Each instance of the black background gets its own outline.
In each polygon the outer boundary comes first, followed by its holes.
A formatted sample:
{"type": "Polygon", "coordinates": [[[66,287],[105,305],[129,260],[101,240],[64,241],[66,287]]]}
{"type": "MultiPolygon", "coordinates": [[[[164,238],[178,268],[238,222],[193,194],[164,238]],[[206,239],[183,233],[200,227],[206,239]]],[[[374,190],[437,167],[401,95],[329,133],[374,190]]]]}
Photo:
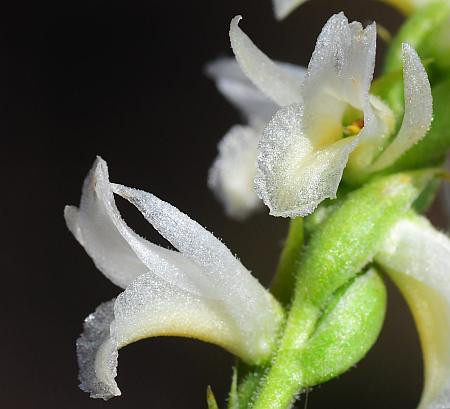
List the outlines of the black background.
{"type": "MultiPolygon", "coordinates": [[[[287,222],[261,214],[242,224],[228,220],[206,186],[206,172],[216,154],[216,144],[228,128],[241,120],[202,72],[205,63],[221,55],[231,55],[228,37],[229,22],[237,13],[244,16],[241,26],[272,58],[307,65],[319,31],[330,15],[343,9],[349,18],[365,22],[376,20],[393,32],[403,20],[399,14],[381,3],[359,0],[347,1],[314,0],[304,5],[282,23],[274,21],[269,0],[222,0],[121,2],[92,0],[18,3],[0,12],[0,72],[1,188],[0,213],[2,224],[0,249],[2,257],[0,408],[140,408],[205,408],[205,388],[210,383],[221,402],[225,399],[233,358],[217,347],[189,340],[165,338],[141,341],[121,350],[118,382],[124,396],[106,402],[93,400],[77,388],[77,369],[74,344],[84,319],[100,302],[112,299],[120,290],[106,280],[66,229],[62,215],[64,204],[78,204],[82,182],[97,153],[108,161],[112,181],[147,190],[172,203],[221,237],[264,284],[270,283],[287,222]]],[[[316,388],[309,395],[308,408],[415,408],[420,395],[422,366],[417,336],[406,306],[391,284],[387,320],[378,343],[358,366],[338,379],[316,388]]],[[[119,202],[126,220],[140,233],[161,244],[165,244],[134,210],[119,202]]],[[[379,40],[378,62],[384,46],[379,40]]],[[[296,407],[304,408],[303,397],[296,407]]]]}

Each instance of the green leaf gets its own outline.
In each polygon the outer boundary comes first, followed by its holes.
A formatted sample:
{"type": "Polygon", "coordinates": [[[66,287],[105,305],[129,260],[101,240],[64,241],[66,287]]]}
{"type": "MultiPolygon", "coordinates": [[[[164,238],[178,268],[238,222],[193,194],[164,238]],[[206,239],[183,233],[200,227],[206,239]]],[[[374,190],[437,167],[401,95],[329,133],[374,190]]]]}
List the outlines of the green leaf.
{"type": "Polygon", "coordinates": [[[210,385],[209,384],[207,388],[206,399],[207,399],[208,409],[219,409],[215,398],[210,385]]]}

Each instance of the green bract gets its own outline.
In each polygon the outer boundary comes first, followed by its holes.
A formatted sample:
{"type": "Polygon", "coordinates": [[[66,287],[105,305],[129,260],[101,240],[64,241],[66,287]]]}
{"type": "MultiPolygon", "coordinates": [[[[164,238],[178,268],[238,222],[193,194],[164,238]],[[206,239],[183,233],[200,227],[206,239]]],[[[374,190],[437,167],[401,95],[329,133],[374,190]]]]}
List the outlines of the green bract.
{"type": "Polygon", "coordinates": [[[386,291],[382,280],[375,270],[371,269],[366,273],[356,277],[349,285],[336,293],[334,297],[335,301],[330,304],[321,317],[313,334],[299,357],[302,365],[304,387],[313,386],[333,378],[346,371],[363,357],[376,339],[383,323],[386,303],[386,291]]]}
{"type": "MultiPolygon", "coordinates": [[[[297,260],[290,260],[291,268],[298,268],[290,282],[284,269],[279,270],[283,276],[283,288],[295,287],[284,333],[270,366],[252,371],[241,381],[240,389],[245,401],[255,401],[253,408],[286,408],[301,390],[331,378],[347,370],[364,356],[378,335],[384,315],[385,301],[384,287],[375,272],[361,273],[377,253],[390,229],[411,207],[422,191],[433,178],[434,169],[393,175],[375,180],[348,195],[336,209],[315,229],[303,250],[297,252],[297,260]],[[328,360],[330,365],[325,366],[318,363],[328,360]],[[336,354],[336,349],[345,350],[345,353],[336,354]],[[350,331],[346,333],[350,323],[354,323],[350,331]]],[[[299,248],[300,226],[297,221],[289,237],[294,243],[286,243],[286,248],[299,248]]]]}

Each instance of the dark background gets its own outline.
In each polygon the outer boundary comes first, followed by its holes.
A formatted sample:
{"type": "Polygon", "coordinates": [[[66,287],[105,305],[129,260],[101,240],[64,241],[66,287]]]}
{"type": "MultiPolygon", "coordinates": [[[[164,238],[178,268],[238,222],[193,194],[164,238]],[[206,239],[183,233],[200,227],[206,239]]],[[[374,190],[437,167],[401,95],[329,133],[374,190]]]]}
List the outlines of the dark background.
{"type": "MultiPolygon", "coordinates": [[[[306,65],[321,28],[330,15],[343,9],[349,18],[367,22],[374,19],[393,32],[403,19],[397,12],[378,2],[314,0],[304,5],[282,23],[274,21],[269,0],[223,0],[119,2],[90,0],[76,1],[16,3],[0,13],[0,72],[1,188],[0,213],[2,224],[0,243],[2,266],[0,408],[140,408],[205,408],[205,389],[209,383],[222,403],[226,396],[233,358],[219,348],[190,340],[166,338],[145,340],[121,350],[118,382],[124,396],[105,402],[91,399],[78,389],[74,342],[82,328],[82,321],[101,302],[116,296],[120,290],[105,279],[64,226],[63,205],[78,204],[81,184],[97,153],[109,162],[111,180],[147,190],[172,203],[220,237],[267,286],[276,263],[287,221],[261,214],[242,224],[228,220],[206,186],[206,172],[216,154],[216,144],[228,128],[241,120],[202,72],[205,63],[221,55],[231,55],[228,37],[229,20],[238,13],[244,16],[241,26],[270,57],[306,65]]],[[[417,337],[408,309],[391,284],[387,320],[378,343],[354,370],[310,392],[308,408],[415,408],[420,394],[422,365],[417,337]]],[[[119,203],[126,219],[139,232],[162,244],[159,238],[132,208],[119,203]]],[[[304,408],[303,397],[296,407],[304,408]]],[[[379,52],[385,47],[379,40],[379,52]]]]}

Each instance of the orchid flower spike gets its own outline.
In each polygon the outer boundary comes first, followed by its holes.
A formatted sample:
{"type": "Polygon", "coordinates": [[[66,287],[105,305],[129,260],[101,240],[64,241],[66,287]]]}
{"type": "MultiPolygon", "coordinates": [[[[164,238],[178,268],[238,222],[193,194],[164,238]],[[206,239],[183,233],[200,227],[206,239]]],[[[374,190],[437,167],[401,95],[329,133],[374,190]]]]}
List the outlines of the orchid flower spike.
{"type": "Polygon", "coordinates": [[[274,69],[275,65],[261,52],[238,26],[240,15],[231,21],[230,35],[232,48],[243,71],[257,86],[281,105],[286,106],[278,111],[266,127],[259,145],[258,172],[255,181],[256,191],[274,216],[295,217],[310,214],[325,198],[335,198],[344,169],[349,161],[349,171],[352,175],[377,171],[390,165],[402,154],[426,134],[432,118],[432,105],[431,90],[426,73],[415,51],[407,43],[403,46],[405,97],[405,115],[398,135],[384,152],[380,153],[395,128],[394,115],[388,106],[378,98],[369,94],[375,62],[376,30],[375,22],[364,29],[359,22],[349,23],[344,14],[340,13],[331,17],[320,34],[305,77],[300,87],[274,69]]]}
{"type": "Polygon", "coordinates": [[[395,282],[405,297],[412,311],[420,337],[423,351],[425,382],[419,409],[442,409],[450,407],[450,284],[449,276],[450,268],[450,241],[447,236],[437,231],[433,227],[425,218],[415,215],[411,215],[396,224],[385,241],[375,261],[382,266],[395,282]]]}
{"type": "MultiPolygon", "coordinates": [[[[222,203],[228,216],[240,220],[263,208],[263,203],[256,194],[254,187],[254,182],[258,152],[258,146],[264,127],[280,106],[256,87],[245,75],[238,65],[235,59],[223,58],[210,63],[206,69],[207,75],[214,79],[219,90],[241,113],[247,124],[234,126],[227,132],[218,145],[218,155],[209,171],[208,180],[208,185],[222,203]]],[[[286,63],[276,63],[278,69],[287,77],[292,77],[292,81],[296,81],[300,84],[306,71],[304,68],[286,63]]]]}
{"type": "Polygon", "coordinates": [[[66,206],[65,216],[68,227],[93,260],[98,269],[114,283],[125,289],[116,299],[102,304],[86,318],[83,333],[77,341],[77,348],[80,371],[81,389],[90,393],[91,397],[107,399],[121,394],[116,383],[118,349],[140,339],[158,336],[181,336],[195,338],[222,346],[249,363],[260,363],[269,357],[282,312],[278,304],[222,242],[179,210],[149,193],[109,182],[107,163],[99,157],[95,162],[84,183],[80,207],[66,206]],[[114,193],[126,199],[135,206],[149,223],[179,251],[161,248],[139,236],[125,224],[115,204],[114,193]]]}

